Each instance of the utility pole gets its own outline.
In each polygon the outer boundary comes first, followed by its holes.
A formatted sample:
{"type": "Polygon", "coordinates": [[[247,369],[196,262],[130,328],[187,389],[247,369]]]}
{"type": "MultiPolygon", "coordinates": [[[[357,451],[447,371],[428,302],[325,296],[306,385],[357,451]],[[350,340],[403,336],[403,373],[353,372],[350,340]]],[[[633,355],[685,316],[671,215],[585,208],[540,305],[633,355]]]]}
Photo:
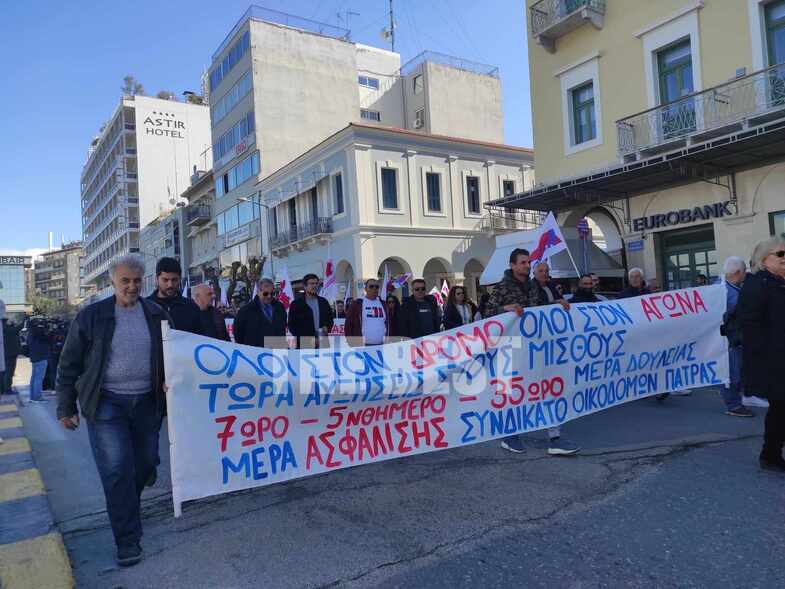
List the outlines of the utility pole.
{"type": "Polygon", "coordinates": [[[393,4],[393,0],[389,0],[389,4],[390,8],[389,12],[390,22],[390,26],[391,48],[394,53],[395,51],[395,28],[394,17],[393,4]]]}

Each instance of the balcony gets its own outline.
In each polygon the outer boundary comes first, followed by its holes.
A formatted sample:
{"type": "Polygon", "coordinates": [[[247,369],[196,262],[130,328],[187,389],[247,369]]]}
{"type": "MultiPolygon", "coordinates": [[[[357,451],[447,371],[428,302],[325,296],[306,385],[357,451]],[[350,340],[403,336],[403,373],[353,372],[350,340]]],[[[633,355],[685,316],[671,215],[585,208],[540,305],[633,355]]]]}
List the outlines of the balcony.
{"type": "Polygon", "coordinates": [[[272,238],[272,249],[281,249],[291,247],[295,249],[302,249],[310,243],[319,241],[329,234],[333,233],[332,217],[320,217],[295,227],[290,227],[289,231],[285,232],[280,232],[272,238]]]}
{"type": "Polygon", "coordinates": [[[618,155],[625,161],[630,161],[683,147],[747,129],[785,116],[785,64],[779,64],[703,91],[694,93],[676,101],[649,109],[616,122],[618,155]]]}
{"type": "Polygon", "coordinates": [[[190,226],[201,226],[207,224],[211,221],[211,213],[209,205],[191,205],[187,207],[185,217],[186,224],[190,226]]]}
{"type": "Polygon", "coordinates": [[[530,25],[532,34],[537,40],[548,52],[552,53],[556,52],[556,40],[589,22],[597,29],[601,29],[604,23],[605,7],[605,0],[540,0],[530,7],[530,25]]]}
{"type": "Polygon", "coordinates": [[[483,216],[480,228],[490,235],[494,235],[516,231],[527,230],[533,229],[539,226],[544,222],[545,214],[538,211],[532,211],[520,209],[512,209],[499,206],[486,205],[487,214],[483,216]]]}

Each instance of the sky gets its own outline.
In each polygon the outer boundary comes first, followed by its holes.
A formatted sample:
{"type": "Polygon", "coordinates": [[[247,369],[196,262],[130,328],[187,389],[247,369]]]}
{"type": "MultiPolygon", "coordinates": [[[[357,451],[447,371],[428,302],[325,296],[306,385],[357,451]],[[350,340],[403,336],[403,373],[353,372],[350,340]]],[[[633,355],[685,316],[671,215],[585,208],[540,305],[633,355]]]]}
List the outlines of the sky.
{"type": "MultiPolygon", "coordinates": [[[[118,104],[123,76],[131,73],[144,85],[146,92],[197,90],[201,71],[210,65],[210,57],[251,3],[246,0],[136,0],[132,2],[71,0],[44,1],[7,3],[0,21],[0,66],[4,89],[0,103],[0,245],[0,253],[39,250],[48,246],[48,232],[53,231],[57,247],[63,235],[67,241],[81,238],[79,178],[90,141],[118,104]]],[[[532,147],[531,114],[523,0],[394,0],[397,49],[404,63],[426,49],[498,66],[502,81],[506,144],[532,147]]],[[[260,6],[344,27],[346,10],[360,14],[350,16],[351,37],[357,42],[389,49],[379,34],[389,21],[389,0],[259,0],[260,6]]]]}

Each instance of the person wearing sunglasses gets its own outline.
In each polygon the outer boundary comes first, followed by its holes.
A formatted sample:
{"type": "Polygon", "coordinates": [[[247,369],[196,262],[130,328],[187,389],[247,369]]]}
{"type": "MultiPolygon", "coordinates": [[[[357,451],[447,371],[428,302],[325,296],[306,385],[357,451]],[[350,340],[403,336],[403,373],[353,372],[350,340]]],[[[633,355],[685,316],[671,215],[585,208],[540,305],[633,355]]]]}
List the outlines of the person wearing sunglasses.
{"type": "Polygon", "coordinates": [[[736,308],[737,318],[741,327],[743,345],[742,380],[745,390],[754,391],[756,395],[768,399],[769,407],[765,418],[763,446],[759,456],[759,464],[762,469],[785,474],[785,462],[782,452],[785,441],[785,359],[785,238],[773,237],[757,244],[752,255],[755,273],[744,280],[736,308]]]}
{"type": "Polygon", "coordinates": [[[345,336],[350,345],[357,346],[373,346],[383,344],[389,333],[389,316],[386,311],[384,302],[379,298],[380,287],[379,280],[372,278],[365,281],[365,296],[354,300],[352,304],[348,307],[344,329],[345,336]]]}
{"type": "Polygon", "coordinates": [[[446,331],[472,322],[477,312],[477,307],[472,301],[467,298],[466,289],[462,286],[453,286],[450,290],[447,301],[444,306],[443,310],[444,316],[444,327],[446,331]]]}
{"type": "Polygon", "coordinates": [[[257,296],[241,308],[237,313],[234,323],[234,334],[236,343],[258,347],[277,348],[286,347],[285,339],[287,319],[286,311],[282,303],[274,297],[274,283],[268,278],[261,278],[257,284],[257,296]]]}
{"type": "Polygon", "coordinates": [[[426,294],[426,284],[424,279],[415,279],[412,283],[413,296],[408,297],[402,304],[398,315],[397,325],[398,335],[412,339],[432,334],[440,331],[441,321],[441,314],[437,302],[433,296],[426,294]]]}

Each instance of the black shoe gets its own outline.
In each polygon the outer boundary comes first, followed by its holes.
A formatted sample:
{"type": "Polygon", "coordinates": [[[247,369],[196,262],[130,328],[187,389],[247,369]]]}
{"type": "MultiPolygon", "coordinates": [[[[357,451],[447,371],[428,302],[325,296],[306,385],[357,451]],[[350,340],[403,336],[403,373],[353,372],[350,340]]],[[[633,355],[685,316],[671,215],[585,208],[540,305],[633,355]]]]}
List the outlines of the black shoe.
{"type": "Polygon", "coordinates": [[[779,460],[775,459],[771,460],[761,457],[759,460],[760,468],[763,470],[773,471],[785,474],[785,459],[779,458],[779,460]]]}
{"type": "Polygon", "coordinates": [[[147,487],[153,487],[157,480],[157,468],[154,468],[145,483],[146,488],[147,487]]]}
{"type": "Polygon", "coordinates": [[[117,564],[123,567],[133,566],[141,561],[143,556],[143,552],[140,544],[138,543],[128,546],[118,547],[116,559],[117,564]]]}
{"type": "Polygon", "coordinates": [[[656,395],[655,394],[655,398],[658,402],[662,402],[667,399],[670,395],[670,393],[664,393],[656,395]]]}

